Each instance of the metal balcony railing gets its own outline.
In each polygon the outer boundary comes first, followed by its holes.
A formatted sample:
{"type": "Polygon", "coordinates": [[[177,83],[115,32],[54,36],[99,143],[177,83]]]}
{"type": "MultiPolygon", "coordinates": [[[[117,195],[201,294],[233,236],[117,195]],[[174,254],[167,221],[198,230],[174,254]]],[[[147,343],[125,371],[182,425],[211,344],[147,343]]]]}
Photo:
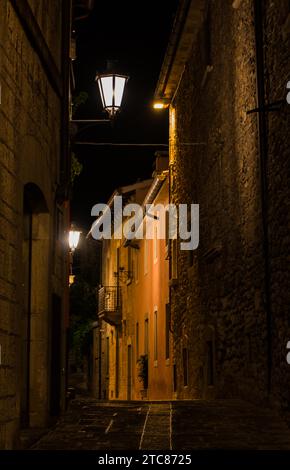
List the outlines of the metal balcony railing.
{"type": "Polygon", "coordinates": [[[121,288],[116,286],[104,286],[99,289],[99,294],[98,299],[99,297],[98,308],[98,315],[103,318],[107,322],[114,325],[120,323],[121,319],[121,288]]]}

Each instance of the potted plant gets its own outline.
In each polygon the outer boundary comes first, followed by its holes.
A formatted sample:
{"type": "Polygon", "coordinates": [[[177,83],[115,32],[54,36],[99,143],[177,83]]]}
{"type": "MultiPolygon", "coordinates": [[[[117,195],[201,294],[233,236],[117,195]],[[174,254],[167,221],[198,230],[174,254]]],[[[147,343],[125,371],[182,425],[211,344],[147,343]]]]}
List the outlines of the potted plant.
{"type": "Polygon", "coordinates": [[[138,367],[138,378],[140,382],[142,382],[143,387],[140,391],[141,397],[143,399],[147,397],[148,381],[148,354],[143,354],[145,355],[141,355],[137,361],[138,367]]]}

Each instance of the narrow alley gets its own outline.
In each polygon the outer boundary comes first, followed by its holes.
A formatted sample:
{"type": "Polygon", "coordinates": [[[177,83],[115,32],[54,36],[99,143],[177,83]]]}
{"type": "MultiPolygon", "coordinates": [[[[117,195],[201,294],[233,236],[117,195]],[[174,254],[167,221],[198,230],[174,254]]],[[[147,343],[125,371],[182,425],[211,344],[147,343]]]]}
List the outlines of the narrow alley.
{"type": "MultiPolygon", "coordinates": [[[[290,0],[147,0],[143,2],[87,0],[0,0],[0,470],[13,461],[18,468],[36,466],[88,468],[87,455],[97,464],[98,455],[117,457],[139,455],[192,455],[192,461],[175,462],[200,468],[195,455],[209,456],[213,468],[226,468],[214,454],[235,454],[230,469],[247,468],[246,454],[256,454],[258,466],[269,468],[268,454],[273,454],[274,470],[285,456],[290,463],[290,199],[290,0]]],[[[171,461],[141,463],[167,465],[171,461]]]]}
{"type": "Polygon", "coordinates": [[[100,402],[94,399],[81,397],[72,401],[69,410],[60,420],[55,428],[31,447],[36,450],[124,450],[196,450],[202,449],[277,450],[290,450],[290,432],[285,423],[270,410],[261,409],[239,400],[205,400],[165,402],[100,402]]]}

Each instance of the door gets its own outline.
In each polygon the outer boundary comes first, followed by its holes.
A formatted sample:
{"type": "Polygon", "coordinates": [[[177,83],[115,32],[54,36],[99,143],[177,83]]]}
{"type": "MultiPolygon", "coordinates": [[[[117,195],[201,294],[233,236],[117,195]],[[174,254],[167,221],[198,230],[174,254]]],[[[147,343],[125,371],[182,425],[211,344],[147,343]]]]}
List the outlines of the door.
{"type": "Polygon", "coordinates": [[[48,236],[50,224],[50,217],[45,199],[40,189],[32,183],[27,183],[24,188],[23,195],[23,216],[22,263],[21,275],[22,279],[22,297],[23,313],[20,320],[21,340],[20,401],[21,427],[36,426],[44,422],[44,416],[47,411],[47,405],[41,398],[47,394],[47,377],[50,371],[47,364],[47,343],[39,340],[39,333],[47,329],[47,319],[43,314],[48,308],[49,277],[50,271],[47,261],[50,251],[50,240],[48,236]],[[43,381],[39,374],[40,369],[44,375],[43,381]]]}
{"type": "Polygon", "coordinates": [[[127,366],[127,400],[131,400],[132,398],[132,356],[132,349],[131,345],[128,345],[128,349],[127,366]]]}

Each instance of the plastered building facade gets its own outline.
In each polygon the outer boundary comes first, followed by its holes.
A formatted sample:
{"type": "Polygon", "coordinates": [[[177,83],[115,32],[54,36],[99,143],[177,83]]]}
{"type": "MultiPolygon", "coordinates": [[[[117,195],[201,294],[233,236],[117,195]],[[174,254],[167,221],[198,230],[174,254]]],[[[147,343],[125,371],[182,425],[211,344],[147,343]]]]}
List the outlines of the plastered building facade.
{"type": "MultiPolygon", "coordinates": [[[[146,217],[152,225],[152,239],[126,240],[103,240],[102,261],[102,286],[99,291],[99,328],[94,328],[94,387],[96,395],[102,398],[127,400],[154,399],[169,399],[173,397],[173,367],[169,300],[169,254],[166,239],[158,239],[153,219],[146,217]],[[140,358],[146,361],[145,381],[140,377],[140,358]]],[[[122,188],[118,193],[124,195],[123,204],[130,202],[141,204],[161,204],[166,208],[168,204],[169,182],[166,158],[159,156],[159,167],[153,180],[141,182],[131,186],[122,188]]]]}

